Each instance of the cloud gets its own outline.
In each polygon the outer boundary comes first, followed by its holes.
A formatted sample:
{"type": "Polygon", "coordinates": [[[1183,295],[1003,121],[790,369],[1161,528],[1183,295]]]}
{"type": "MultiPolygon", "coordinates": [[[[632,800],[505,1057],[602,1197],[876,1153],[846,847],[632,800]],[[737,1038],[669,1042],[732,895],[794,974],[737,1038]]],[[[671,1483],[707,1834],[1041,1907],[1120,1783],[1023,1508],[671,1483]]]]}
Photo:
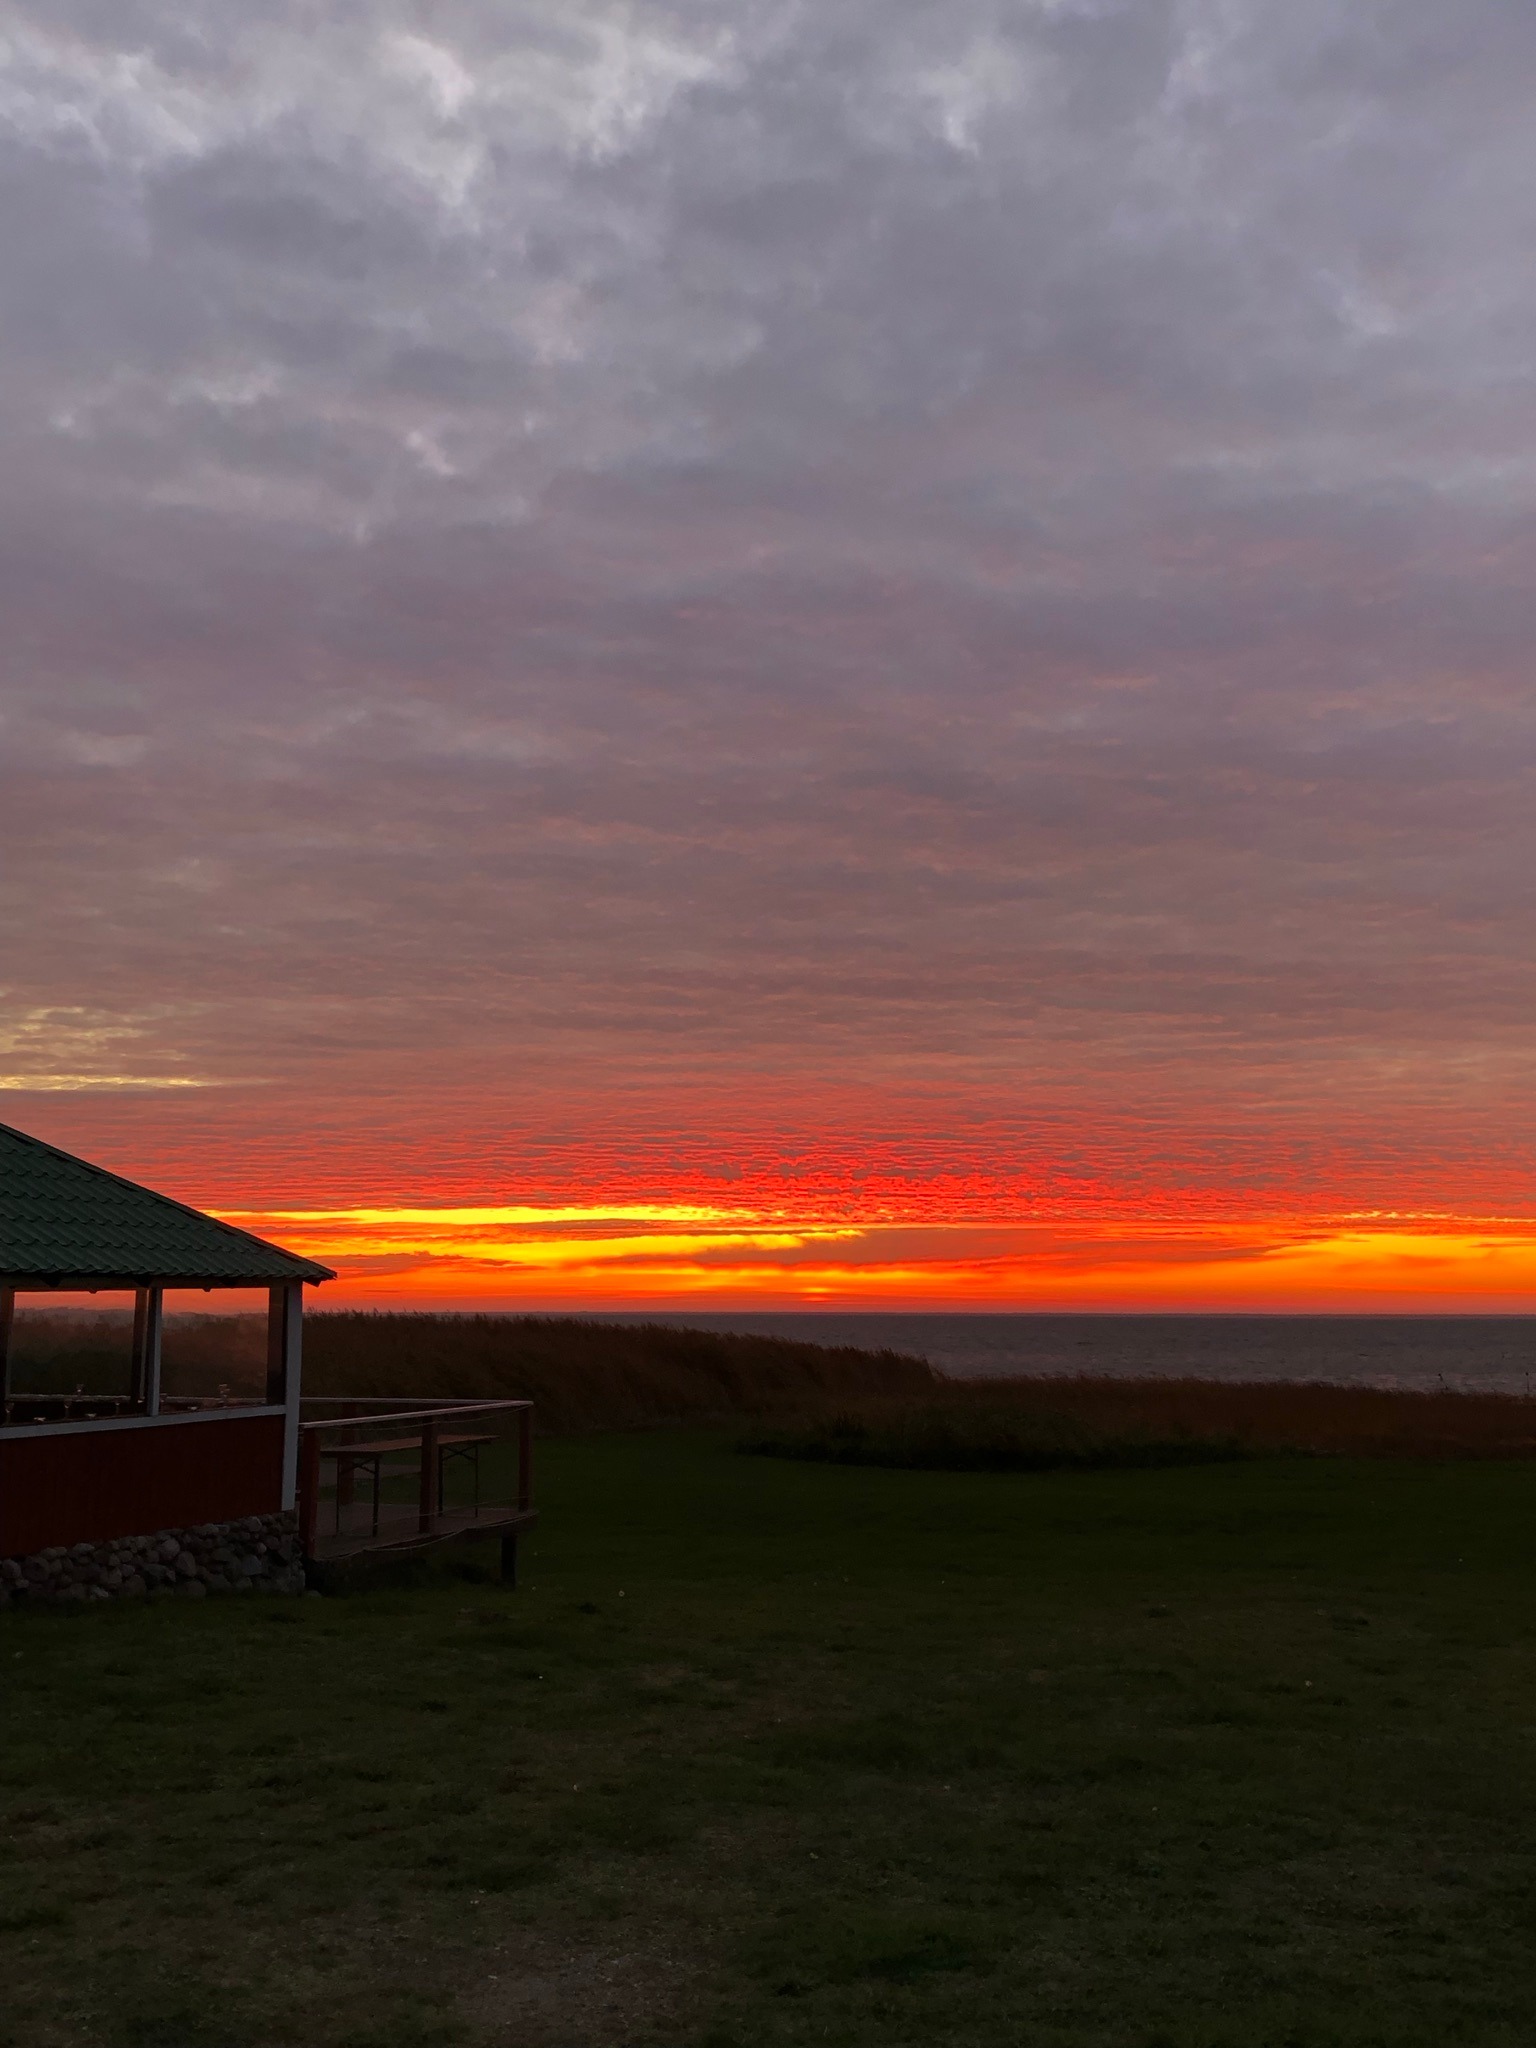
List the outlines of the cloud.
{"type": "MultiPolygon", "coordinates": [[[[923,1188],[1121,1189],[1126,1202],[1242,1201],[1283,1182],[1297,1205],[1414,1197],[1500,1205],[1529,1183],[1533,691],[1535,464],[1528,451],[1536,22],[1503,0],[1264,7],[1247,0],[1040,0],[1038,5],[384,5],[312,9],[14,7],[0,50],[0,244],[10,319],[0,350],[1,808],[8,998],[19,1017],[62,1016],[85,1002],[136,1022],[134,1071],[215,1079],[250,1159],[316,1172],[302,1107],[324,1101],[383,1200],[433,1195],[444,1171],[467,1200],[515,1199],[528,1176],[579,1202],[595,1130],[643,1199],[695,1199],[706,1171],[780,1172],[803,1140],[854,1199],[871,1144],[917,1204],[923,1188]]],[[[158,1102],[156,1123],[87,1124],[191,1160],[211,1129],[158,1102]]],[[[36,1071],[91,1075],[61,1036],[36,1071]]]]}
{"type": "Polygon", "coordinates": [[[15,1009],[0,1026],[0,1059],[19,1062],[13,1071],[0,1070],[0,1089],[43,1094],[106,1091],[134,1093],[219,1086],[215,1077],[187,1073],[154,1071],[166,1063],[166,1055],[153,1045],[165,1020],[152,1012],[138,1017],[117,1017],[79,1004],[65,1008],[15,1009]]]}

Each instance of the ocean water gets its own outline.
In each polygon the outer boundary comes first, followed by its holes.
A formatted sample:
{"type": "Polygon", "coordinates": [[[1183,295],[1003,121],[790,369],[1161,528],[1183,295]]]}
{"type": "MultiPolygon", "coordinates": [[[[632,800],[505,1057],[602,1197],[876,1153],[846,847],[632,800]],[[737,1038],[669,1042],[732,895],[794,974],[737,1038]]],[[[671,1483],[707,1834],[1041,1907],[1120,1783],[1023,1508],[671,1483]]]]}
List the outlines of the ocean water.
{"type": "Polygon", "coordinates": [[[876,1350],[887,1348],[923,1357],[944,1374],[966,1378],[1070,1374],[1195,1377],[1222,1380],[1313,1381],[1425,1390],[1536,1392],[1536,1316],[1211,1315],[850,1313],[791,1312],[755,1314],[666,1312],[653,1319],[688,1327],[775,1335],[876,1350]]]}

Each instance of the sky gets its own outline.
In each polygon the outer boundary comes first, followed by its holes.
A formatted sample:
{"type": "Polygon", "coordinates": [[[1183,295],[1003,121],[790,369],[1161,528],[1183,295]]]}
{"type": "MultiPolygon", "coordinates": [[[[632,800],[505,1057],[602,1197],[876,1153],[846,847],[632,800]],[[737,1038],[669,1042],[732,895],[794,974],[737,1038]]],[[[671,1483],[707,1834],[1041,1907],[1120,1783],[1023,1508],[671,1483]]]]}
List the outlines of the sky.
{"type": "Polygon", "coordinates": [[[1523,0],[934,0],[759,0],[754,4],[3,0],[0,43],[0,1118],[337,1264],[333,1305],[1506,1309],[1536,1308],[1533,1080],[1536,687],[1536,12],[1523,0]]]}

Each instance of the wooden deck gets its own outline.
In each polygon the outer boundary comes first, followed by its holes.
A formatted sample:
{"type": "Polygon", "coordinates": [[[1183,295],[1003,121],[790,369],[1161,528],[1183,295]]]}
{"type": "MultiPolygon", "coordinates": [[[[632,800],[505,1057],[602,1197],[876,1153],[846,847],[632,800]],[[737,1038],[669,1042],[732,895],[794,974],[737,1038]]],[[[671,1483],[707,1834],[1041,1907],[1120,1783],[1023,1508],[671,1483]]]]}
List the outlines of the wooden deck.
{"type": "Polygon", "coordinates": [[[500,1538],[503,1578],[515,1584],[517,1539],[537,1518],[532,1505],[532,1409],[527,1401],[447,1402],[418,1405],[367,1403],[371,1411],[301,1423],[299,1466],[300,1528],[306,1556],[318,1564],[350,1561],[371,1554],[408,1554],[474,1534],[500,1538]]]}
{"type": "Polygon", "coordinates": [[[409,1555],[470,1535],[500,1537],[502,1577],[509,1583],[516,1583],[516,1539],[538,1521],[537,1510],[499,1507],[442,1510],[430,1531],[423,1533],[413,1512],[382,1519],[375,1533],[369,1504],[359,1503],[344,1515],[342,1528],[319,1533],[308,1555],[317,1563],[343,1562],[367,1555],[409,1555]]]}

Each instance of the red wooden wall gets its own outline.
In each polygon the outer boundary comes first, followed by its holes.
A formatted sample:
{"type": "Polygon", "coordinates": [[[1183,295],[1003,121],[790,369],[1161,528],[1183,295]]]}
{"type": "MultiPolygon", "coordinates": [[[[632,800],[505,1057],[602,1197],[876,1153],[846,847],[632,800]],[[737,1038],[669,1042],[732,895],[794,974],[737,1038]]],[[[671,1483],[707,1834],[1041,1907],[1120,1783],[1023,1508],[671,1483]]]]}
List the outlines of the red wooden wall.
{"type": "Polygon", "coordinates": [[[0,1439],[0,1556],[22,1556],[52,1545],[66,1545],[274,1512],[280,1509],[284,1422],[280,1414],[0,1439]]]}

